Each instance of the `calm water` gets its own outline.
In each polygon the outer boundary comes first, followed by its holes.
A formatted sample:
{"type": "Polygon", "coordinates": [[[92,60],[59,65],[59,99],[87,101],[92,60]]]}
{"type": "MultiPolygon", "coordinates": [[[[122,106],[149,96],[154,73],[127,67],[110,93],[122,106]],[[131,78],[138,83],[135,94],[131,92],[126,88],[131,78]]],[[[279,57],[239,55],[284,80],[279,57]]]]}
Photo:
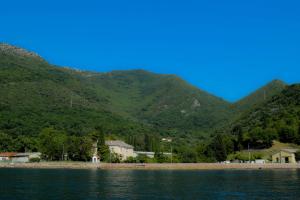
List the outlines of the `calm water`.
{"type": "Polygon", "coordinates": [[[124,170],[116,171],[84,170],[64,170],[32,169],[0,169],[0,198],[5,200],[16,199],[103,199],[300,199],[300,170],[266,170],[240,171],[236,170],[228,171],[136,171],[124,170]]]}

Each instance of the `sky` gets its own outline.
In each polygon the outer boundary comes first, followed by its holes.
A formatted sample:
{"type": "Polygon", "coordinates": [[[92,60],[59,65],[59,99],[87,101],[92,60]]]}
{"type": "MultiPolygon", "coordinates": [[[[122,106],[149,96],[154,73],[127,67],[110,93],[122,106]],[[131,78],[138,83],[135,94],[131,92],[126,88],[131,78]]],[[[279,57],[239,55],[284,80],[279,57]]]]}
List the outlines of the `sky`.
{"type": "Polygon", "coordinates": [[[8,1],[0,0],[0,41],[23,47],[36,52],[53,64],[63,66],[67,66],[83,70],[89,70],[103,72],[114,70],[143,69],[158,73],[175,74],[192,84],[215,95],[234,102],[274,79],[280,79],[290,84],[300,82],[300,1],[283,0],[218,0],[180,0],[88,0],[82,1],[70,0],[37,0],[12,0],[8,1]]]}

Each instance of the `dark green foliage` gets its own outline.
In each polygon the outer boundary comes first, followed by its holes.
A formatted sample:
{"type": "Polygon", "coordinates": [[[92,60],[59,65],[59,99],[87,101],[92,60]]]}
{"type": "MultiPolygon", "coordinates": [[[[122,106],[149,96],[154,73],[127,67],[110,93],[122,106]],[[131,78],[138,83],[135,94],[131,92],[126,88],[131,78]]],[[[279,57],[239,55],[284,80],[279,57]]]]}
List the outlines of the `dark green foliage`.
{"type": "Polygon", "coordinates": [[[112,163],[120,163],[122,159],[121,155],[114,153],[110,153],[110,155],[109,162],[112,163]]]}
{"type": "Polygon", "coordinates": [[[16,152],[37,152],[38,150],[38,142],[37,138],[33,137],[26,136],[22,135],[19,136],[13,140],[13,142],[14,148],[16,152]]]}
{"type": "Polygon", "coordinates": [[[147,151],[155,152],[160,150],[160,137],[156,134],[151,134],[147,133],[143,135],[130,135],[125,138],[127,139],[125,139],[128,144],[130,144],[135,147],[136,150],[140,150],[147,151]]]}
{"type": "Polygon", "coordinates": [[[128,159],[123,162],[127,163],[147,163],[151,161],[152,161],[153,163],[154,159],[149,158],[145,155],[138,155],[138,156],[134,158],[132,157],[126,158],[128,159]]]}
{"type": "Polygon", "coordinates": [[[137,158],[132,157],[129,157],[123,162],[128,163],[137,163],[138,161],[137,162],[137,158]]]}
{"type": "Polygon", "coordinates": [[[197,163],[198,159],[197,158],[197,152],[193,149],[186,148],[182,149],[179,153],[179,155],[178,155],[181,162],[186,163],[197,163]]]}
{"type": "Polygon", "coordinates": [[[257,127],[253,129],[248,133],[248,141],[245,143],[249,143],[251,146],[251,148],[259,148],[263,149],[264,148],[268,148],[272,146],[272,142],[275,138],[276,140],[276,130],[271,128],[264,129],[260,127],[257,127]]]}
{"type": "Polygon", "coordinates": [[[14,149],[12,145],[13,145],[13,139],[10,135],[0,132],[0,151],[4,152],[9,151],[13,151],[13,149],[14,149]]]}
{"type": "Polygon", "coordinates": [[[90,137],[86,136],[80,136],[82,137],[76,136],[68,136],[67,139],[66,145],[64,151],[65,155],[66,153],[68,157],[68,159],[78,161],[90,161],[91,159],[92,153],[92,149],[91,149],[93,141],[94,140],[90,137]]]}
{"type": "Polygon", "coordinates": [[[217,161],[225,161],[227,157],[228,153],[227,150],[227,146],[225,145],[227,145],[222,135],[217,135],[214,139],[211,145],[212,145],[212,148],[214,152],[214,157],[215,157],[217,161]]]}
{"type": "Polygon", "coordinates": [[[52,128],[44,128],[39,135],[39,139],[40,145],[39,149],[42,154],[44,155],[46,160],[62,160],[64,159],[65,149],[64,149],[67,145],[67,137],[65,133],[60,131],[58,131],[52,128]]]}
{"type": "Polygon", "coordinates": [[[234,142],[234,149],[235,151],[239,151],[243,149],[243,145],[244,141],[243,131],[241,126],[238,125],[236,126],[232,129],[232,133],[235,137],[236,135],[236,140],[234,142]]]}
{"type": "Polygon", "coordinates": [[[29,162],[33,163],[40,162],[40,158],[30,158],[29,162]]]}
{"type": "Polygon", "coordinates": [[[154,159],[155,157],[156,162],[161,163],[169,163],[170,161],[170,159],[165,155],[161,152],[155,152],[154,159]]]}
{"type": "Polygon", "coordinates": [[[3,152],[9,151],[18,152],[34,152],[38,151],[38,141],[36,138],[24,136],[22,135],[15,138],[14,138],[7,134],[0,132],[0,151],[3,152]]]}
{"type": "Polygon", "coordinates": [[[281,127],[278,134],[279,134],[280,137],[280,141],[288,143],[296,143],[298,137],[298,133],[297,129],[293,128],[295,127],[289,126],[283,126],[285,127],[281,127]]]}

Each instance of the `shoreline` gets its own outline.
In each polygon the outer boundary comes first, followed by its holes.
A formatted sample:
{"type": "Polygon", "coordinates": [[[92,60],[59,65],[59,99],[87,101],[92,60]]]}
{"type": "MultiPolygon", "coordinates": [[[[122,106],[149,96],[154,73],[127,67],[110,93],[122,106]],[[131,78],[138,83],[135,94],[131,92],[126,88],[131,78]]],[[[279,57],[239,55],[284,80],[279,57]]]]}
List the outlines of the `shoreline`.
{"type": "Polygon", "coordinates": [[[229,170],[233,169],[237,170],[274,169],[300,169],[300,164],[273,163],[261,164],[235,163],[226,164],[216,163],[176,163],[172,164],[168,163],[159,164],[155,163],[147,163],[143,164],[131,163],[101,163],[97,164],[85,162],[41,162],[39,163],[0,163],[0,168],[10,168],[45,169],[88,169],[111,170],[229,170]]]}

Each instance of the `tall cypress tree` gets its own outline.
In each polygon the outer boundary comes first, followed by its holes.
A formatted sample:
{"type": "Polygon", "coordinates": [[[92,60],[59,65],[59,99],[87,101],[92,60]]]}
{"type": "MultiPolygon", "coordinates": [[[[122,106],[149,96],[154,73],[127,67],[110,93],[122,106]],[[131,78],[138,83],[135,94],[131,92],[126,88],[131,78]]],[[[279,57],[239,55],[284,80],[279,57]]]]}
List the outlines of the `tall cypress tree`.
{"type": "Polygon", "coordinates": [[[215,157],[217,161],[225,161],[227,157],[226,147],[221,134],[218,134],[215,138],[213,144],[214,149],[215,157]]]}

